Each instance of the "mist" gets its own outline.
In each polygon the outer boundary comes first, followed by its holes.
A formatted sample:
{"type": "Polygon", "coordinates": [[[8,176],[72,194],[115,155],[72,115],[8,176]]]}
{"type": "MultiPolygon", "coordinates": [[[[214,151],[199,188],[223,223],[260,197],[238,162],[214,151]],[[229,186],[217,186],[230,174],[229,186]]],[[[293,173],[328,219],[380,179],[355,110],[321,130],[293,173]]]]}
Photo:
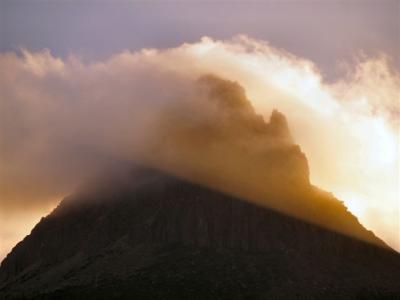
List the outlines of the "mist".
{"type": "MultiPolygon", "coordinates": [[[[182,150],[176,154],[175,147],[167,148],[181,136],[176,134],[171,142],[171,133],[181,132],[182,128],[204,127],[219,121],[226,107],[219,102],[211,101],[210,83],[203,84],[207,79],[217,83],[229,97],[237,98],[241,117],[233,119],[237,126],[229,119],[229,130],[223,133],[224,140],[228,133],[230,146],[236,134],[241,137],[241,118],[263,116],[267,121],[275,108],[286,116],[292,136],[278,145],[298,143],[308,159],[311,183],[336,195],[359,218],[361,222],[389,244],[399,250],[399,134],[398,130],[400,75],[391,68],[390,58],[384,55],[370,58],[360,55],[357,60],[342,65],[347,71],[345,77],[333,83],[326,83],[315,64],[311,61],[273,47],[267,43],[241,35],[232,40],[220,41],[204,38],[199,42],[165,50],[147,49],[137,52],[124,52],[113,56],[106,60],[88,64],[83,63],[78,56],[70,55],[68,59],[55,58],[48,50],[33,52],[24,49],[17,53],[12,52],[0,54],[0,86],[1,93],[0,106],[0,210],[6,215],[19,210],[36,211],[40,208],[46,210],[93,175],[121,161],[162,162],[166,168],[176,168],[176,156],[183,157],[186,148],[180,144],[182,150]]],[[[0,238],[2,245],[22,238],[31,228],[15,229],[14,237],[8,228],[14,223],[8,218],[1,227],[0,238]]],[[[210,140],[193,136],[190,130],[190,145],[210,140]]],[[[248,147],[269,147],[275,143],[254,143],[248,147]]],[[[181,160],[179,170],[194,158],[189,156],[181,160]]]]}

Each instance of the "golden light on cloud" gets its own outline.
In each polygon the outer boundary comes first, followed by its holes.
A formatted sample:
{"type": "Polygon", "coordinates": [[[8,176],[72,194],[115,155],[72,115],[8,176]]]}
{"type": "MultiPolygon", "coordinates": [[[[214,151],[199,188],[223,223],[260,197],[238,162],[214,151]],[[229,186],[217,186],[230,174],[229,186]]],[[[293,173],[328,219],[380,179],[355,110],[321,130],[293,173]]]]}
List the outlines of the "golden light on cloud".
{"type": "Polygon", "coordinates": [[[317,68],[312,62],[292,56],[284,51],[275,49],[267,44],[244,37],[240,37],[234,41],[222,42],[203,39],[202,43],[208,43],[207,52],[202,51],[200,57],[195,49],[193,52],[199,68],[232,80],[236,80],[242,84],[257,111],[266,115],[275,107],[287,115],[294,136],[309,160],[311,181],[315,185],[332,192],[348,206],[359,218],[365,226],[375,232],[396,249],[400,249],[399,218],[400,214],[399,169],[399,131],[400,75],[390,67],[390,60],[384,56],[369,59],[364,57],[353,66],[347,66],[348,70],[346,77],[334,83],[325,83],[317,68]]]}
{"type": "MultiPolygon", "coordinates": [[[[120,153],[128,153],[142,141],[157,114],[167,106],[176,105],[197,96],[192,84],[202,75],[211,74],[240,83],[257,112],[267,119],[275,108],[286,115],[293,136],[308,158],[311,181],[314,185],[333,193],[344,202],[363,224],[396,249],[400,251],[399,228],[399,113],[400,75],[391,68],[389,59],[384,56],[373,58],[364,57],[354,65],[349,67],[347,75],[333,83],[325,82],[316,65],[310,61],[245,36],[240,36],[231,40],[221,41],[204,38],[199,42],[165,50],[145,49],[139,52],[124,52],[104,61],[86,65],[74,56],[64,60],[54,57],[47,51],[36,53],[23,51],[21,56],[10,53],[0,55],[0,68],[9,70],[0,75],[0,86],[5,95],[1,100],[0,118],[12,121],[13,126],[2,126],[0,140],[2,144],[7,140],[6,148],[2,148],[0,177],[9,179],[1,186],[4,210],[10,205],[5,202],[25,203],[36,197],[37,206],[48,207],[37,199],[39,194],[46,198],[69,193],[83,178],[96,170],[97,161],[93,157],[113,156],[117,159],[127,158],[120,153]],[[17,189],[25,183],[31,179],[41,193],[32,190],[32,196],[17,189]],[[133,138],[127,142],[127,135],[133,138]]],[[[32,222],[27,222],[24,229],[12,231],[21,238],[31,228],[32,222]]],[[[11,228],[14,222],[5,220],[0,229],[0,234],[11,228]]]]}

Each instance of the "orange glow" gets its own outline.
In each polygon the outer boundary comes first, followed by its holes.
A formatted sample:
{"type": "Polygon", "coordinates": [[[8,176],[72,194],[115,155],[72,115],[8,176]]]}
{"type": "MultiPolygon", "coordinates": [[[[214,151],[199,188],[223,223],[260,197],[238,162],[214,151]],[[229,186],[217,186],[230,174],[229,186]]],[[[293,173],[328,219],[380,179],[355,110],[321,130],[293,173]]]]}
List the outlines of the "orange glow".
{"type": "MultiPolygon", "coordinates": [[[[0,66],[10,71],[0,75],[0,83],[7,88],[7,93],[17,103],[22,103],[32,120],[37,120],[41,141],[46,141],[47,135],[40,131],[49,124],[58,124],[64,116],[52,115],[70,109],[75,119],[67,119],[67,134],[74,124],[87,124],[102,117],[103,109],[109,111],[116,102],[123,108],[116,113],[117,129],[113,131],[108,122],[102,122],[100,129],[84,132],[77,130],[67,137],[83,136],[79,143],[84,144],[87,139],[96,139],[90,146],[101,152],[110,149],[110,145],[103,145],[104,140],[117,149],[120,141],[126,141],[125,125],[133,122],[129,110],[124,105],[130,102],[136,94],[132,92],[131,81],[143,74],[138,71],[145,69],[145,75],[157,71],[157,75],[151,78],[154,87],[158,84],[164,88],[154,89],[155,97],[177,97],[202,75],[211,73],[226,79],[239,82],[244,88],[256,111],[268,119],[274,107],[286,115],[293,136],[309,160],[311,183],[334,194],[344,202],[363,224],[396,249],[400,251],[399,216],[400,212],[399,171],[399,113],[400,75],[391,68],[390,60],[384,56],[362,59],[349,67],[347,75],[333,83],[326,83],[313,62],[272,47],[264,42],[241,36],[229,41],[217,41],[204,37],[200,42],[166,50],[145,50],[133,53],[125,52],[102,62],[86,65],[74,57],[64,61],[54,57],[47,51],[37,53],[23,52],[23,58],[13,54],[0,54],[0,66]],[[73,95],[73,106],[69,94],[54,90],[53,80],[73,95]],[[58,97],[60,105],[51,97],[58,97]],[[94,111],[92,103],[99,105],[94,111]],[[160,84],[158,76],[164,79],[160,84]],[[188,85],[182,88],[182,82],[188,85]],[[18,78],[21,82],[14,84],[18,78]]],[[[20,216],[11,218],[6,211],[0,219],[1,255],[9,251],[8,247],[29,231],[40,216],[51,210],[52,206],[43,205],[35,211],[21,212],[20,216]]],[[[18,160],[18,167],[28,161],[40,161],[42,149],[35,149],[18,160]]],[[[0,161],[0,176],[6,176],[8,162],[0,161]]],[[[119,151],[111,150],[112,154],[131,151],[133,142],[119,151]]],[[[154,108],[145,106],[150,100],[139,99],[147,112],[154,108]]],[[[71,174],[81,174],[72,169],[71,174]]],[[[30,143],[36,146],[41,143],[30,143]]]]}

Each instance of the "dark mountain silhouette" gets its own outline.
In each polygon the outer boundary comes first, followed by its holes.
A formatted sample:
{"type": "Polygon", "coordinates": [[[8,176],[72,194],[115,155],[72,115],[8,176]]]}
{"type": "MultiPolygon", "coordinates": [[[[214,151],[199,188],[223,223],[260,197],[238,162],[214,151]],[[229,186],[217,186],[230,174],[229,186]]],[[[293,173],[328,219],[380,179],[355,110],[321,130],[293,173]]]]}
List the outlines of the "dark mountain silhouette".
{"type": "MultiPolygon", "coordinates": [[[[112,176],[113,180],[102,180],[101,189],[82,192],[65,199],[50,215],[42,219],[27,238],[20,242],[0,265],[0,294],[2,298],[53,299],[238,299],[359,299],[398,299],[400,288],[398,280],[400,273],[400,256],[392,250],[361,241],[241,200],[176,178],[153,170],[138,169],[127,176],[112,176]]],[[[349,212],[337,219],[355,219],[349,212]]],[[[367,231],[359,225],[359,231],[367,231]]]]}
{"type": "Polygon", "coordinates": [[[286,119],[281,113],[274,111],[268,123],[254,112],[241,86],[209,75],[202,78],[198,83],[205,86],[212,108],[205,117],[195,109],[192,114],[180,114],[183,108],[166,114],[167,118],[161,121],[156,141],[144,150],[151,158],[146,165],[154,165],[158,168],[125,167],[96,180],[62,201],[54,211],[39,222],[25,239],[16,245],[0,265],[0,299],[339,299],[400,299],[400,255],[391,249],[371,232],[365,229],[337,198],[310,185],[307,159],[291,137],[286,119]]]}

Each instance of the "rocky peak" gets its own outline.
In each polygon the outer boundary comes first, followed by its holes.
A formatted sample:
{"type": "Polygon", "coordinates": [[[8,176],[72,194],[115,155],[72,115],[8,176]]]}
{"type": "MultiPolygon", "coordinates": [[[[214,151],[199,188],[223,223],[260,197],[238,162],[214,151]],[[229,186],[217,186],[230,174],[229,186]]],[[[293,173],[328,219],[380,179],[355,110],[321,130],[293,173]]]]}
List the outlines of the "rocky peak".
{"type": "Polygon", "coordinates": [[[288,143],[293,143],[293,139],[290,133],[289,126],[286,117],[282,113],[275,109],[274,109],[271,114],[269,123],[268,123],[270,130],[271,134],[276,137],[280,138],[288,143]]]}

